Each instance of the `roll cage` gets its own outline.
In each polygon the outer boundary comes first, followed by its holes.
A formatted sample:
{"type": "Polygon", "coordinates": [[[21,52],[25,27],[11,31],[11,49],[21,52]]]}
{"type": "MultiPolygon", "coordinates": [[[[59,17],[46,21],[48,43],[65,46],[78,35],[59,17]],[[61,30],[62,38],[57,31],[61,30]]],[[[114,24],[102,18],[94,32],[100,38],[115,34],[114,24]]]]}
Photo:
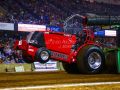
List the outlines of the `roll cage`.
{"type": "Polygon", "coordinates": [[[64,28],[63,26],[64,30],[64,33],[69,34],[75,34],[75,35],[82,31],[84,26],[83,25],[84,19],[85,17],[81,15],[77,14],[73,15],[67,18],[64,22],[64,28]]]}

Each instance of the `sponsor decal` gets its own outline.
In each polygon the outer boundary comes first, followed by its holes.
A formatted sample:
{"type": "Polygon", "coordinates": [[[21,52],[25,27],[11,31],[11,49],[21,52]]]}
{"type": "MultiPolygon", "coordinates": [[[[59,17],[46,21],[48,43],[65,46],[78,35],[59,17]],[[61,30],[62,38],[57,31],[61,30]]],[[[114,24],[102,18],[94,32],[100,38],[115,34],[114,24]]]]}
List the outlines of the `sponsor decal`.
{"type": "Polygon", "coordinates": [[[67,60],[68,56],[65,54],[60,53],[51,51],[51,56],[55,58],[59,58],[67,60]]]}

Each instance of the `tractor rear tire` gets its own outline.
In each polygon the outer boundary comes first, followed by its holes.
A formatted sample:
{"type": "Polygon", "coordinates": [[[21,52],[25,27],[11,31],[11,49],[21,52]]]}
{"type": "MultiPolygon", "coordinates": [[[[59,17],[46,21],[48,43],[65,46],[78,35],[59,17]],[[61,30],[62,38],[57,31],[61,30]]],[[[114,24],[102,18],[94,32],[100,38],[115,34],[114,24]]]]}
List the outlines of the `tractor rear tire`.
{"type": "Polygon", "coordinates": [[[78,74],[79,72],[78,68],[76,63],[71,63],[71,64],[64,62],[62,62],[63,67],[66,72],[70,74],[78,74]]]}
{"type": "Polygon", "coordinates": [[[100,48],[96,46],[88,45],[90,46],[86,46],[81,49],[78,53],[77,58],[77,64],[80,72],[83,73],[88,74],[92,74],[101,73],[103,71],[105,64],[105,58],[104,54],[100,48]]]}
{"type": "Polygon", "coordinates": [[[30,58],[32,57],[29,57],[23,56],[23,61],[26,63],[33,63],[34,61],[30,58]]]}

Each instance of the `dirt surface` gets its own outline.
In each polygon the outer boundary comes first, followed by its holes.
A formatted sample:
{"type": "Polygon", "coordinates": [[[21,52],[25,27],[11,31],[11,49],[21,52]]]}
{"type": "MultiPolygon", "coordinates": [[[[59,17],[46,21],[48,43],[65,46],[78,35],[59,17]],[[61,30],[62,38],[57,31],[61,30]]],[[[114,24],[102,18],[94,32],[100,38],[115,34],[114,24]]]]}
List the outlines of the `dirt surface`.
{"type": "Polygon", "coordinates": [[[45,89],[28,89],[31,90],[120,90],[120,84],[116,84],[114,85],[103,85],[89,86],[84,86],[74,87],[70,87],[56,88],[51,88],[47,89],[49,88],[45,89]]]}
{"type": "Polygon", "coordinates": [[[13,87],[28,86],[32,86],[45,85],[58,84],[62,84],[67,83],[65,84],[73,83],[77,83],[92,82],[105,82],[116,81],[120,81],[120,74],[100,74],[92,75],[76,74],[68,74],[65,72],[60,72],[56,71],[58,72],[33,72],[17,73],[0,73],[0,88],[8,88],[13,87]]]}

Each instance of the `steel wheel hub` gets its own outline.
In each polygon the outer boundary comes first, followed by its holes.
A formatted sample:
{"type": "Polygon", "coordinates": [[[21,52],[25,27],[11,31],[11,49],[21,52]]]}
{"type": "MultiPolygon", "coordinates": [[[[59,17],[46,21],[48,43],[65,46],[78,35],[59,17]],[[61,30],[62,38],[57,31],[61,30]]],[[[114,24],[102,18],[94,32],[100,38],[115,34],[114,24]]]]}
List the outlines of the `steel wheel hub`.
{"type": "Polygon", "coordinates": [[[89,55],[88,59],[88,63],[89,65],[92,69],[96,69],[100,67],[101,65],[102,59],[99,53],[97,52],[93,52],[89,55]]]}

